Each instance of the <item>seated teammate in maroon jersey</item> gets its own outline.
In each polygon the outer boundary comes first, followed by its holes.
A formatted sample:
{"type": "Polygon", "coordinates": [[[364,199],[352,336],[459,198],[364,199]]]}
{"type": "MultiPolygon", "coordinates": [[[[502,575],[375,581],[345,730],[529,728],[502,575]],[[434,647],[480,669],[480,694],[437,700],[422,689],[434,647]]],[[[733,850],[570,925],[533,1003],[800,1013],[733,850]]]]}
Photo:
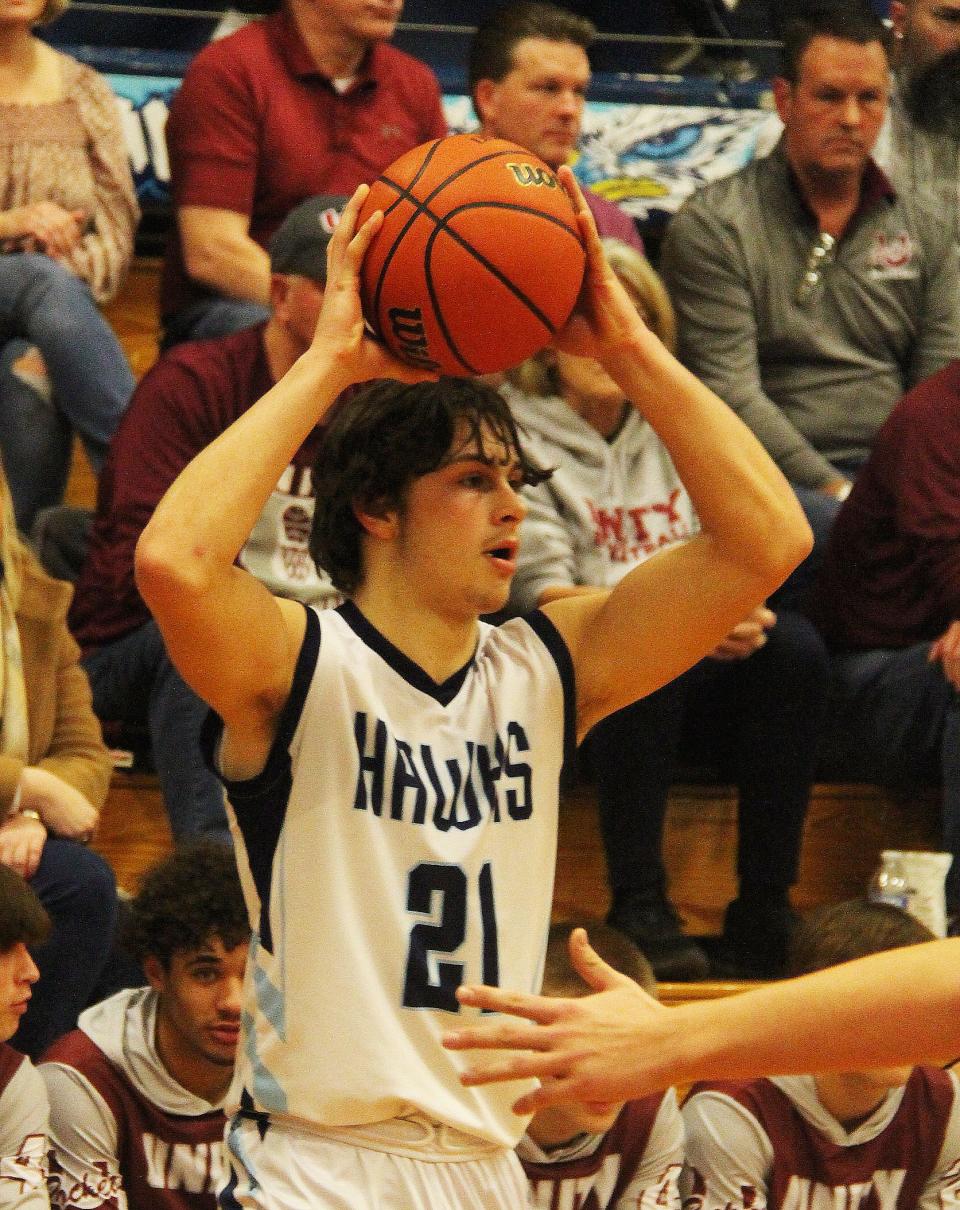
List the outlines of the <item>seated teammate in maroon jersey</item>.
{"type": "MultiPolygon", "coordinates": [[[[549,1210],[557,1206],[576,1206],[586,1210],[615,1210],[629,1206],[655,1206],[673,1210],[679,1206],[678,1180],[683,1157],[683,1126],[674,1089],[635,1100],[607,1102],[577,1101],[548,1106],[535,1114],[516,1150],[529,1180],[532,1206],[549,1210]]],[[[656,984],[650,963],[632,941],[613,927],[592,920],[589,924],[592,945],[613,968],[635,980],[646,991],[655,996],[656,984]]],[[[568,939],[571,929],[585,921],[564,921],[550,926],[543,982],[543,994],[575,997],[588,994],[589,988],[569,965],[568,939]]]]}
{"type": "MultiPolygon", "coordinates": [[[[931,1066],[895,1066],[820,1075],[794,1075],[696,1085],[682,1112],[687,1132],[687,1165],[682,1180],[687,1210],[804,1207],[859,1205],[875,1210],[936,1210],[957,1205],[960,1188],[960,1084],[956,1075],[931,1066]]],[[[927,927],[897,907],[856,900],[827,907],[803,923],[794,941],[791,963],[793,975],[804,974],[867,955],[933,939],[927,927]]]]}
{"type": "Polygon", "coordinates": [[[150,986],[120,992],[81,1014],[78,1027],[48,1049],[40,1065],[50,1098],[51,1197],[55,1205],[91,1208],[128,1206],[143,1210],[214,1210],[216,1193],[226,1176],[223,1102],[232,1077],[239,1029],[240,992],[249,940],[249,926],[232,851],[208,840],[178,849],[149,873],[133,903],[127,948],[142,962],[150,986]]]}
{"type": "Polygon", "coordinates": [[[36,895],[20,875],[0,863],[0,1205],[11,1210],[42,1210],[49,1206],[46,1188],[46,1167],[48,1108],[44,1085],[29,1059],[6,1043],[16,1031],[31,996],[31,989],[39,973],[26,947],[43,942],[49,933],[50,921],[36,895]]]}

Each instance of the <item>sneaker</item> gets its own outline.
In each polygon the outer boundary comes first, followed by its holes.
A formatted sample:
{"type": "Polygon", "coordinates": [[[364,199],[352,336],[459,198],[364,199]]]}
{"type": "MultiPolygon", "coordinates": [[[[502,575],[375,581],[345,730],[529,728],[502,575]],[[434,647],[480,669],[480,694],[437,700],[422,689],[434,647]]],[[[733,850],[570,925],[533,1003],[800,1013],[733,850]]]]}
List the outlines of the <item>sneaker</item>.
{"type": "Polygon", "coordinates": [[[709,978],[710,965],[705,953],[695,941],[682,933],[680,919],[673,907],[662,893],[655,889],[650,891],[623,893],[616,895],[606,922],[630,938],[648,960],[658,981],[692,982],[709,978]]]}
{"type": "Polygon", "coordinates": [[[790,942],[799,919],[785,895],[772,897],[766,904],[762,899],[746,903],[740,899],[732,901],[725,911],[723,933],[718,944],[713,964],[713,973],[715,978],[741,980],[771,980],[785,977],[790,942]]]}

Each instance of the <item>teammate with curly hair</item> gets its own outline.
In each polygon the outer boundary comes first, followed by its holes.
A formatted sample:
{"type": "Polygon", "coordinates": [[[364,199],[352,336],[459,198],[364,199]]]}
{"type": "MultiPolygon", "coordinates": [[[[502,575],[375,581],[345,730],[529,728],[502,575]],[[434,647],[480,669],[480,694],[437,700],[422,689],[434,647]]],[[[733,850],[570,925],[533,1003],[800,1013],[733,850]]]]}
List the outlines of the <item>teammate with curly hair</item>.
{"type": "Polygon", "coordinates": [[[177,1207],[212,1209],[225,1172],[223,1103],[232,1075],[239,1030],[240,994],[250,932],[233,853],[222,845],[209,841],[183,846],[149,872],[133,903],[126,945],[142,963],[150,986],[120,992],[83,1013],[77,1029],[58,1041],[45,1055],[41,1067],[51,1102],[51,1185],[56,1205],[135,1205],[140,1210],[177,1207]],[[76,1200],[78,1189],[90,1200],[76,1200]]]}

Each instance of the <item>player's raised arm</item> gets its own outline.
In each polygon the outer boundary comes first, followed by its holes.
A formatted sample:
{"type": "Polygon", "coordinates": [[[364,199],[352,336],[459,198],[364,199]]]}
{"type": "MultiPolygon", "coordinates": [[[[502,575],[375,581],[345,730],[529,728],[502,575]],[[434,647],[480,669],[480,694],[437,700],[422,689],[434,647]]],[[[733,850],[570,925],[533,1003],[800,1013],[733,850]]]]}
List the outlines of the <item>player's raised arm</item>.
{"type": "Polygon", "coordinates": [[[518,1114],[569,1100],[622,1100],[701,1079],[732,1079],[781,1074],[856,1070],[869,1067],[944,1061],[960,1051],[960,939],[949,939],[890,951],[736,995],[665,1008],[599,960],[580,929],[571,936],[571,961],[597,993],[580,999],[554,999],[489,988],[462,987],[457,995],[464,1004],[521,1017],[495,1021],[450,1033],[444,1043],[454,1050],[501,1050],[502,1054],[477,1056],[463,1079],[467,1085],[538,1076],[543,1085],[514,1104],[518,1114]]]}
{"type": "Polygon", "coordinates": [[[295,452],[345,387],[377,376],[416,380],[427,376],[400,363],[365,335],[357,288],[357,269],[383,217],[377,212],[355,233],[356,218],[367,191],[362,185],[346,207],[330,243],[324,299],[313,343],[281,380],[187,466],[160,501],[137,546],[136,563],[137,585],[158,623],[173,662],[194,691],[218,711],[234,734],[242,727],[256,750],[267,751],[275,719],[287,696],[305,623],[301,605],[275,598],[252,576],[235,566],[235,560],[272,490],[295,452]]]}
{"type": "Polygon", "coordinates": [[[630,297],[606,261],[593,219],[567,168],[560,175],[574,200],[588,252],[584,294],[572,320],[556,344],[566,352],[597,359],[664,442],[699,515],[702,532],[636,567],[607,597],[576,597],[555,601],[545,609],[568,643],[576,670],[580,734],[584,733],[601,718],[663,685],[710,652],[744,616],[764,601],[811,549],[810,531],[793,491],[755,437],[721,400],[687,371],[644,325],[630,297]]]}

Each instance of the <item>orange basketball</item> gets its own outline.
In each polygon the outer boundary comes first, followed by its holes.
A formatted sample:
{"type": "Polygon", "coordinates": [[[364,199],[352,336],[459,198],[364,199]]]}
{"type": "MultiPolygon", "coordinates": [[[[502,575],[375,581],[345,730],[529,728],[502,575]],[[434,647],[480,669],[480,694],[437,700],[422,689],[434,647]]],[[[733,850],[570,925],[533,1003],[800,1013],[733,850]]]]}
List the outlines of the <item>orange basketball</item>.
{"type": "Polygon", "coordinates": [[[453,375],[476,375],[513,367],[546,345],[567,320],[580,291],[586,261],[572,205],[553,171],[537,157],[511,143],[474,134],[458,134],[422,145],[403,155],[374,183],[360,215],[361,222],[378,208],[386,217],[365,258],[360,279],[365,319],[391,350],[409,363],[453,375]]]}

